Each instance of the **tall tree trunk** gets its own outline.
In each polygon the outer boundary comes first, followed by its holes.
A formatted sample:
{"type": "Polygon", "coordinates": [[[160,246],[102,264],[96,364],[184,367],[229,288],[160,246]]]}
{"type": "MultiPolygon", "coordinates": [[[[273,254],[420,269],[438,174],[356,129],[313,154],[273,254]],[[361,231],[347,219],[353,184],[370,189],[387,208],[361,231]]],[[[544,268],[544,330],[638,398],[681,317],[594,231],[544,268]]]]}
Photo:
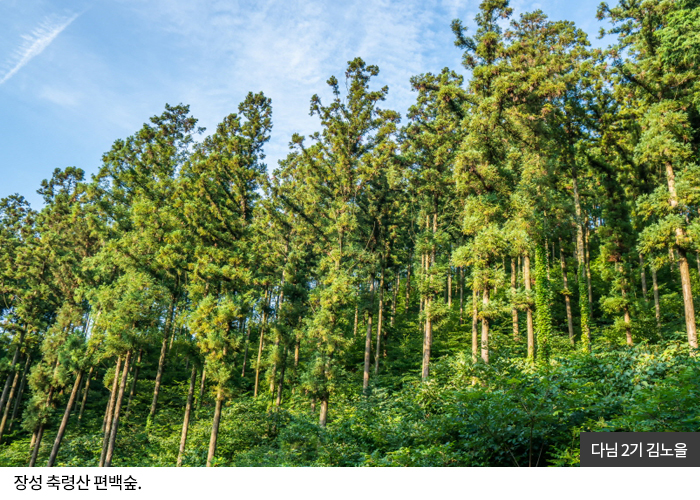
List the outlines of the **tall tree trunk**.
{"type": "Polygon", "coordinates": [[[82,418],[86,403],[89,391],[90,384],[92,376],[94,370],[94,366],[91,366],[87,376],[86,383],[83,392],[81,405],[79,413],[78,419],[79,423],[82,419],[82,418]]]}
{"type": "Polygon", "coordinates": [[[325,428],[327,423],[328,401],[328,394],[321,395],[321,405],[319,419],[319,425],[321,428],[325,428]]]}
{"type": "Polygon", "coordinates": [[[408,311],[410,298],[411,275],[413,254],[411,253],[407,267],[407,277],[405,293],[405,304],[404,313],[408,311]]]}
{"type": "Polygon", "coordinates": [[[127,404],[126,413],[129,414],[129,413],[133,398],[135,394],[137,383],[141,365],[142,359],[143,349],[139,349],[137,360],[135,364],[133,378],[130,390],[127,404]]]}
{"type": "Polygon", "coordinates": [[[657,325],[657,328],[661,329],[660,310],[659,289],[658,285],[656,269],[653,267],[651,267],[653,286],[653,291],[655,307],[655,313],[657,325]]]}
{"type": "Polygon", "coordinates": [[[224,398],[223,393],[223,389],[220,385],[217,392],[216,402],[211,434],[206,465],[207,467],[211,467],[216,450],[221,413],[224,398]]]}
{"type": "Polygon", "coordinates": [[[535,357],[535,340],[534,335],[533,314],[532,307],[530,303],[531,297],[532,284],[530,272],[530,257],[527,253],[523,255],[523,276],[525,288],[528,298],[528,302],[526,310],[527,330],[527,358],[534,361],[535,357]]]}
{"type": "Polygon", "coordinates": [[[265,297],[260,330],[259,345],[256,365],[254,391],[254,398],[257,397],[259,386],[259,381],[261,362],[264,343],[264,335],[269,307],[271,298],[271,291],[267,288],[265,297]]]}
{"type": "Polygon", "coordinates": [[[631,320],[629,306],[626,301],[627,292],[623,285],[621,289],[621,294],[623,298],[624,302],[623,311],[623,319],[625,324],[626,342],[628,346],[634,346],[633,342],[631,328],[631,320]]]}
{"type": "Polygon", "coordinates": [[[23,372],[17,397],[14,406],[13,411],[8,428],[8,431],[11,430],[14,422],[17,418],[19,414],[19,410],[21,409],[21,405],[23,394],[25,388],[27,376],[31,365],[31,357],[32,356],[28,355],[26,360],[25,365],[23,372]]]}
{"type": "Polygon", "coordinates": [[[642,254],[639,254],[640,267],[641,281],[643,297],[644,301],[648,304],[647,290],[647,286],[645,268],[645,263],[642,254]]]}
{"type": "Polygon", "coordinates": [[[20,374],[20,370],[15,370],[8,398],[6,402],[0,423],[0,441],[1,443],[7,423],[10,412],[11,407],[19,384],[20,374]]]}
{"type": "Polygon", "coordinates": [[[115,404],[118,389],[120,372],[121,372],[121,356],[119,356],[117,360],[116,365],[110,398],[108,404],[103,425],[104,430],[103,443],[101,455],[99,463],[99,467],[104,466],[105,459],[109,442],[112,424],[113,411],[115,404]]]}
{"type": "Polygon", "coordinates": [[[589,232],[588,227],[586,227],[585,236],[585,258],[586,276],[588,293],[589,313],[589,318],[590,316],[592,319],[593,303],[592,284],[590,266],[590,255],[589,232]]]}
{"type": "Polygon", "coordinates": [[[14,372],[15,366],[19,358],[21,346],[22,346],[25,334],[23,329],[20,335],[20,339],[19,342],[15,348],[15,350],[10,366],[10,372],[7,376],[6,380],[0,400],[0,411],[4,410],[7,399],[9,393],[10,387],[14,378],[14,372]]]}
{"type": "Polygon", "coordinates": [[[55,439],[53,447],[48,460],[48,467],[53,467],[66,429],[73,405],[77,399],[77,393],[83,378],[83,372],[81,369],[77,375],[60,425],[55,439]]]}
{"type": "Polygon", "coordinates": [[[363,393],[367,395],[370,375],[371,351],[371,337],[372,331],[373,309],[374,287],[375,280],[373,276],[370,282],[370,303],[366,313],[368,314],[367,325],[364,358],[363,383],[363,393]]]}
{"type": "Polygon", "coordinates": [[[393,329],[395,322],[396,309],[397,297],[398,291],[400,287],[400,275],[397,271],[396,281],[393,292],[391,312],[390,325],[393,329]]]}
{"type": "Polygon", "coordinates": [[[157,370],[151,407],[149,412],[148,421],[152,421],[155,415],[157,407],[157,403],[164,369],[169,337],[174,315],[175,303],[176,299],[173,296],[164,330],[164,337],[162,342],[160,355],[157,370]]]}
{"type": "Polygon", "coordinates": [[[354,320],[353,333],[353,337],[357,336],[358,324],[358,319],[359,305],[356,301],[355,308],[354,320]]]}
{"type": "MultiPolygon", "coordinates": [[[[698,346],[695,316],[689,268],[686,252],[683,245],[687,238],[686,231],[681,227],[675,229],[675,249],[678,254],[678,263],[680,272],[686,324],[688,342],[691,348],[695,350],[698,346]]],[[[666,174],[669,193],[669,202],[672,209],[677,209],[678,203],[675,182],[675,176],[671,162],[666,162],[666,174]]]]}
{"type": "Polygon", "coordinates": [[[563,253],[563,246],[561,238],[559,238],[561,267],[563,279],[565,303],[569,336],[571,345],[575,345],[572,311],[570,299],[570,292],[568,286],[568,278],[566,268],[566,260],[563,253]]]}
{"type": "Polygon", "coordinates": [[[461,326],[463,323],[464,301],[463,302],[464,290],[464,269],[461,265],[459,268],[460,272],[460,279],[459,283],[460,291],[460,314],[459,325],[461,326]]]}
{"type": "Polygon", "coordinates": [[[34,443],[30,460],[29,467],[33,467],[35,466],[43,436],[44,427],[44,423],[42,423],[36,432],[36,436],[34,440],[34,443]]]}
{"type": "Polygon", "coordinates": [[[241,375],[242,378],[245,377],[245,374],[247,359],[249,345],[250,329],[250,325],[251,321],[247,321],[246,328],[245,346],[244,353],[243,363],[241,375]]]}
{"type": "Polygon", "coordinates": [[[201,407],[202,402],[204,394],[206,378],[206,367],[204,366],[203,365],[202,372],[198,401],[197,402],[198,408],[201,407]]]}
{"type": "Polygon", "coordinates": [[[120,412],[126,387],[128,380],[128,369],[130,362],[132,353],[128,350],[125,362],[122,372],[122,379],[119,388],[119,393],[116,402],[108,447],[104,465],[106,467],[110,467],[114,452],[120,416],[120,412]]]}
{"type": "Polygon", "coordinates": [[[375,351],[375,363],[374,372],[376,376],[378,374],[380,354],[381,350],[382,329],[383,323],[384,295],[385,268],[383,265],[382,269],[379,287],[379,305],[378,312],[377,331],[375,351]]]}
{"type": "Polygon", "coordinates": [[[479,350],[478,339],[478,292],[475,286],[473,284],[473,289],[472,328],[472,360],[475,364],[477,362],[479,350]]]}
{"type": "Polygon", "coordinates": [[[487,287],[483,291],[483,305],[484,311],[482,311],[482,319],[481,342],[481,358],[485,363],[489,364],[489,347],[488,343],[489,337],[489,323],[488,319],[486,315],[486,310],[488,309],[489,299],[489,291],[487,287]]]}
{"type": "Polygon", "coordinates": [[[452,276],[451,269],[448,265],[447,276],[447,303],[449,308],[453,307],[452,306],[452,276]]]}
{"type": "MultiPolygon", "coordinates": [[[[515,342],[519,342],[519,316],[517,308],[513,302],[512,309],[512,318],[513,338],[515,342]]],[[[516,263],[515,258],[511,257],[511,292],[513,297],[515,297],[516,291],[517,280],[517,276],[516,263]]]]}
{"type": "Polygon", "coordinates": [[[432,299],[430,296],[427,300],[426,309],[426,314],[424,338],[423,351],[422,374],[422,380],[425,381],[429,378],[429,368],[431,352],[432,338],[432,322],[431,313],[432,299]]]}
{"type": "MultiPolygon", "coordinates": [[[[32,451],[30,460],[29,467],[34,467],[36,463],[42,440],[44,431],[45,424],[42,422],[39,426],[32,438],[32,451]]],[[[51,404],[55,388],[51,385],[46,399],[45,406],[47,409],[51,404]]],[[[58,365],[58,360],[56,365],[58,365]]]]}
{"type": "Polygon", "coordinates": [[[193,400],[194,390],[196,381],[197,371],[196,365],[193,362],[193,364],[185,411],[181,436],[180,446],[179,449],[176,466],[181,467],[186,444],[189,423],[193,400]]]}
{"type": "Polygon", "coordinates": [[[284,379],[286,366],[286,362],[288,354],[288,348],[285,348],[283,352],[284,352],[281,364],[279,378],[277,386],[277,394],[275,404],[276,408],[281,407],[284,385],[284,379]]]}

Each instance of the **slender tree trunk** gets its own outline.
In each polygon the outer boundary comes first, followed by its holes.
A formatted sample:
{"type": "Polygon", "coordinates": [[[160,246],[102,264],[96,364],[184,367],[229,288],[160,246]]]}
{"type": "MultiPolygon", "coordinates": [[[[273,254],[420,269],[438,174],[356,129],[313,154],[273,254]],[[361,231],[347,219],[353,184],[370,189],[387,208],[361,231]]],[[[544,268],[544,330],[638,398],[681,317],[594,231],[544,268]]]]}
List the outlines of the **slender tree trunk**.
{"type": "Polygon", "coordinates": [[[128,369],[130,362],[132,353],[128,350],[126,357],[124,367],[122,371],[122,379],[119,388],[119,393],[116,401],[107,452],[104,465],[106,467],[110,467],[114,452],[120,416],[120,412],[126,387],[128,380],[128,369]]]}
{"type": "Polygon", "coordinates": [[[447,274],[447,303],[449,308],[453,307],[452,306],[452,276],[451,269],[452,268],[448,267],[447,274]]]}
{"type": "Polygon", "coordinates": [[[648,304],[647,290],[647,286],[644,259],[642,255],[643,254],[639,254],[640,267],[641,281],[643,296],[644,301],[648,304]]]}
{"type": "Polygon", "coordinates": [[[134,370],[134,374],[131,386],[128,400],[127,404],[126,413],[129,414],[129,413],[133,398],[135,394],[137,383],[141,365],[142,359],[143,349],[139,349],[137,360],[135,364],[134,370]]]}
{"type": "Polygon", "coordinates": [[[367,395],[370,375],[371,351],[371,337],[372,331],[373,309],[374,287],[374,276],[370,281],[370,303],[367,312],[368,316],[367,325],[365,346],[364,359],[363,382],[363,393],[367,395]]]}
{"type": "MultiPolygon", "coordinates": [[[[674,249],[678,254],[678,262],[680,273],[683,297],[688,342],[692,349],[698,348],[696,324],[689,268],[686,252],[682,245],[687,238],[685,230],[681,226],[675,229],[676,240],[674,249]]],[[[666,174],[669,192],[669,203],[672,208],[676,209],[678,205],[675,183],[675,176],[671,162],[666,162],[666,174]]]]}
{"type": "Polygon", "coordinates": [[[325,429],[327,421],[328,403],[328,395],[324,394],[321,398],[321,405],[319,419],[319,426],[325,429]]]}
{"type": "Polygon", "coordinates": [[[397,297],[398,291],[400,287],[400,274],[397,272],[395,287],[394,286],[393,294],[391,312],[390,325],[393,329],[395,322],[396,309],[397,297]]]}
{"type": "Polygon", "coordinates": [[[277,394],[275,404],[276,408],[279,408],[281,406],[283,394],[284,384],[284,379],[286,366],[286,362],[288,354],[288,349],[285,347],[280,370],[279,380],[277,386],[277,394]]]}
{"type": "Polygon", "coordinates": [[[464,269],[461,265],[459,268],[460,272],[460,279],[459,283],[460,291],[460,317],[459,321],[460,327],[463,323],[464,303],[463,297],[464,295],[464,269]]]}
{"type": "Polygon", "coordinates": [[[479,349],[478,342],[478,292],[476,288],[477,287],[473,287],[473,303],[472,326],[472,359],[475,364],[477,362],[479,349]]]}
{"type": "Polygon", "coordinates": [[[651,267],[653,286],[653,291],[655,307],[655,313],[657,325],[657,328],[661,329],[660,310],[659,289],[658,285],[656,269],[653,267],[651,267]]]}
{"type": "Polygon", "coordinates": [[[380,354],[381,350],[382,329],[383,323],[384,295],[385,267],[382,267],[382,270],[379,287],[379,305],[378,312],[377,331],[375,357],[375,363],[374,372],[376,376],[378,374],[380,354]]]}
{"type": "Polygon", "coordinates": [[[591,278],[590,263],[590,253],[589,236],[589,232],[588,227],[586,227],[585,236],[585,257],[586,275],[588,292],[589,312],[590,317],[592,318],[593,306],[593,299],[591,278]]]}
{"type": "Polygon", "coordinates": [[[193,364],[185,411],[181,436],[180,446],[179,449],[176,466],[181,467],[186,444],[189,423],[193,402],[194,389],[196,381],[197,371],[196,365],[193,362],[193,364]]]}
{"type": "MultiPolygon", "coordinates": [[[[488,364],[489,360],[489,348],[488,344],[489,336],[489,323],[485,313],[486,312],[482,312],[482,319],[481,342],[481,357],[484,362],[488,364]]],[[[484,311],[486,311],[488,307],[489,301],[489,291],[487,287],[483,291],[483,303],[484,311]]]]}
{"type": "Polygon", "coordinates": [[[81,422],[86,403],[89,391],[90,384],[92,376],[94,370],[94,366],[91,366],[89,371],[87,377],[86,383],[83,391],[83,395],[80,409],[78,419],[79,422],[81,422]]]}
{"type": "Polygon", "coordinates": [[[263,311],[260,332],[258,353],[257,358],[255,376],[254,394],[254,398],[257,397],[258,392],[259,388],[259,381],[261,362],[262,355],[264,343],[264,333],[267,320],[267,317],[271,293],[270,290],[266,290],[266,295],[265,302],[267,306],[263,308],[263,311]]]}
{"type": "MultiPolygon", "coordinates": [[[[32,451],[29,467],[34,467],[36,463],[42,440],[44,431],[45,424],[42,422],[39,427],[36,431],[32,438],[33,444],[31,445],[32,451]]],[[[51,404],[53,396],[54,390],[55,390],[53,386],[50,386],[48,395],[45,403],[45,407],[48,408],[51,404]]],[[[56,367],[58,364],[57,360],[56,367]]]]}
{"type": "Polygon", "coordinates": [[[18,386],[20,377],[20,370],[15,370],[8,398],[6,402],[0,423],[0,441],[1,443],[12,405],[18,386]]]}
{"type": "Polygon", "coordinates": [[[407,277],[405,293],[405,305],[404,312],[407,312],[409,307],[410,295],[411,278],[412,262],[413,255],[411,252],[411,257],[409,258],[409,262],[407,266],[407,277]]]}
{"type": "Polygon", "coordinates": [[[53,446],[48,462],[48,467],[53,467],[66,429],[73,405],[77,398],[78,390],[82,381],[84,371],[80,370],[77,375],[60,425],[53,446]]]}
{"type": "Polygon", "coordinates": [[[148,420],[152,421],[155,415],[157,407],[157,403],[164,369],[169,337],[174,315],[175,302],[175,298],[173,297],[170,307],[166,324],[164,330],[164,337],[162,342],[160,355],[157,370],[151,407],[149,413],[148,420]]]}
{"type": "Polygon", "coordinates": [[[560,257],[562,274],[563,278],[564,292],[568,329],[571,346],[575,345],[575,341],[573,323],[572,311],[570,299],[570,292],[568,286],[568,280],[566,268],[566,260],[563,253],[563,246],[561,238],[559,238],[560,248],[560,257]]]}
{"type": "Polygon", "coordinates": [[[523,274],[525,289],[528,296],[528,302],[526,310],[527,330],[527,358],[531,360],[535,360],[535,340],[534,336],[533,313],[530,303],[531,282],[530,267],[530,256],[526,253],[523,257],[523,274]]]}
{"type": "Polygon", "coordinates": [[[200,383],[199,396],[197,402],[197,407],[200,408],[201,406],[204,394],[206,378],[206,369],[204,365],[202,369],[202,374],[200,383]]]}
{"type": "Polygon", "coordinates": [[[432,298],[429,296],[426,306],[426,315],[424,339],[423,352],[422,375],[422,380],[425,381],[429,378],[429,368],[431,352],[432,338],[433,331],[432,330],[432,321],[431,314],[432,298]]]}
{"type": "Polygon", "coordinates": [[[626,302],[627,292],[623,285],[621,289],[621,294],[625,302],[623,308],[623,317],[625,325],[626,342],[628,346],[634,346],[633,342],[631,330],[631,320],[629,307],[626,302]]]}
{"type": "MultiPolygon", "coordinates": [[[[512,306],[512,318],[513,338],[516,343],[520,341],[519,334],[519,316],[517,308],[514,303],[512,306]]],[[[515,258],[511,258],[511,292],[514,298],[517,290],[516,288],[517,282],[517,274],[516,263],[515,258]]]]}
{"type": "Polygon", "coordinates": [[[21,405],[23,394],[25,388],[27,376],[31,365],[31,356],[28,355],[26,360],[20,385],[17,398],[16,398],[12,414],[8,428],[8,431],[11,430],[14,422],[17,419],[21,405]]]}
{"type": "Polygon", "coordinates": [[[358,324],[358,320],[359,304],[357,303],[356,302],[355,307],[354,322],[353,333],[353,337],[357,336],[358,324]]]}
{"type": "Polygon", "coordinates": [[[34,445],[32,449],[32,452],[30,460],[29,467],[34,467],[37,459],[43,436],[44,424],[42,423],[39,427],[36,433],[36,437],[34,440],[34,445]]]}
{"type": "Polygon", "coordinates": [[[223,389],[220,385],[217,392],[216,404],[210,440],[206,465],[207,467],[211,467],[216,450],[221,413],[223,402],[223,389]]]}
{"type": "Polygon", "coordinates": [[[17,362],[19,358],[21,346],[22,346],[24,338],[24,331],[21,331],[20,338],[19,342],[15,348],[15,350],[10,366],[10,370],[11,370],[6,379],[2,394],[0,397],[0,411],[4,410],[7,399],[8,394],[14,377],[14,369],[17,362]]]}
{"type": "Polygon", "coordinates": [[[115,404],[118,389],[120,372],[121,370],[121,356],[119,356],[117,360],[116,365],[110,398],[108,404],[107,409],[103,423],[104,432],[103,441],[103,445],[99,463],[99,467],[105,466],[104,465],[111,432],[113,411],[115,404]]]}
{"type": "Polygon", "coordinates": [[[245,377],[245,374],[247,359],[249,345],[250,329],[250,325],[251,321],[247,321],[246,330],[245,345],[243,363],[241,375],[242,378],[245,377]]]}

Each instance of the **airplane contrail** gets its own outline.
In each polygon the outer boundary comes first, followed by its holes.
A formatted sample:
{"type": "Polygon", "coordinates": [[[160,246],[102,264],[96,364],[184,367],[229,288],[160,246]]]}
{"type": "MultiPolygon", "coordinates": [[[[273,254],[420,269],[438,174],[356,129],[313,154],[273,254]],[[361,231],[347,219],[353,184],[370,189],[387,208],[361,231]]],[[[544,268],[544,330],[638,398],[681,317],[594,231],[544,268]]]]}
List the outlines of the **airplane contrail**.
{"type": "Polygon", "coordinates": [[[32,59],[40,54],[44,49],[50,45],[55,38],[77,18],[81,14],[76,14],[68,18],[52,19],[46,19],[28,35],[23,35],[24,42],[18,48],[8,62],[15,65],[0,79],[0,86],[12,77],[32,59]]]}

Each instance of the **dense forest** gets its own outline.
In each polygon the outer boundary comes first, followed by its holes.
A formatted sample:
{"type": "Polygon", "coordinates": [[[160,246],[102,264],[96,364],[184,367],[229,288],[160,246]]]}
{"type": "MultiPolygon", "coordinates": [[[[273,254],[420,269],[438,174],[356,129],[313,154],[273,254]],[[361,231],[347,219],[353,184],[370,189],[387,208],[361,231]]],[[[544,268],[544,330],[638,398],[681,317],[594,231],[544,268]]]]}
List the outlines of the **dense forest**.
{"type": "Polygon", "coordinates": [[[38,188],[45,205],[36,211],[18,194],[0,200],[0,466],[304,466],[578,466],[581,431],[697,431],[700,425],[700,371],[696,322],[700,301],[700,0],[621,0],[617,6],[600,5],[597,17],[607,23],[608,49],[592,49],[586,34],[569,21],[551,21],[540,11],[514,16],[507,0],[483,0],[470,34],[459,20],[452,21],[456,50],[462,50],[465,76],[450,69],[411,78],[416,101],[404,115],[381,106],[390,89],[372,84],[380,69],[358,58],[349,62],[343,79],[329,77],[330,100],[312,96],[309,111],[319,121],[316,134],[291,137],[288,156],[268,170],[263,151],[274,123],[271,100],[253,92],[206,137],[186,105],[168,106],[131,136],[116,140],[91,179],[79,168],[58,169],[38,188]]]}

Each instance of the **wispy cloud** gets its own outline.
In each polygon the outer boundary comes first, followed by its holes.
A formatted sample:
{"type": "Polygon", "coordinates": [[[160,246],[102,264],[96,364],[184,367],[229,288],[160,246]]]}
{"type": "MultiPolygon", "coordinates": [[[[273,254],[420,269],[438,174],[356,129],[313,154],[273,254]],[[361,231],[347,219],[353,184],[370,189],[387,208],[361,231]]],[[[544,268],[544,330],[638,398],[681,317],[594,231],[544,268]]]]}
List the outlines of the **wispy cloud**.
{"type": "Polygon", "coordinates": [[[29,35],[22,35],[23,43],[16,49],[7,62],[7,65],[11,67],[0,80],[0,86],[12,77],[30,61],[37,56],[52,43],[54,39],[74,21],[80,14],[75,14],[69,17],[51,17],[47,18],[36,28],[29,35]]]}

